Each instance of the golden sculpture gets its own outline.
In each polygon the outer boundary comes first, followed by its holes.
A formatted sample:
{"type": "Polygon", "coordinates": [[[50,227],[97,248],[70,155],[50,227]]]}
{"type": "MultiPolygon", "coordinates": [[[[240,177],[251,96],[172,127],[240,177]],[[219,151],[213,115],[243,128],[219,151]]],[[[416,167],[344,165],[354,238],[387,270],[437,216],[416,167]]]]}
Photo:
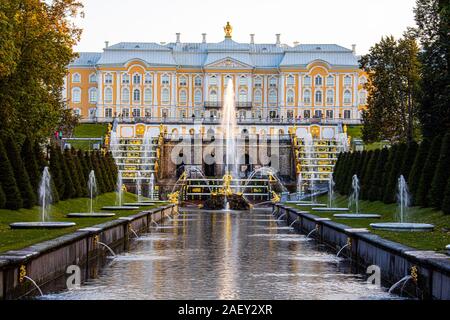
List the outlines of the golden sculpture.
{"type": "Polygon", "coordinates": [[[279,203],[281,200],[280,196],[274,191],[270,191],[272,192],[272,198],[271,202],[275,204],[275,203],[279,203]]]}
{"type": "Polygon", "coordinates": [[[233,178],[232,178],[231,174],[227,173],[229,174],[224,175],[223,180],[223,191],[227,196],[232,195],[231,183],[233,178]]]}
{"type": "Polygon", "coordinates": [[[224,28],[225,34],[225,38],[227,38],[231,39],[232,35],[233,28],[232,27],[230,23],[228,21],[226,25],[224,28]]]}
{"type": "Polygon", "coordinates": [[[178,204],[179,202],[179,191],[177,191],[168,195],[169,202],[173,204],[178,204]]]}
{"type": "Polygon", "coordinates": [[[343,127],[344,133],[347,133],[347,126],[345,123],[343,127]]]}

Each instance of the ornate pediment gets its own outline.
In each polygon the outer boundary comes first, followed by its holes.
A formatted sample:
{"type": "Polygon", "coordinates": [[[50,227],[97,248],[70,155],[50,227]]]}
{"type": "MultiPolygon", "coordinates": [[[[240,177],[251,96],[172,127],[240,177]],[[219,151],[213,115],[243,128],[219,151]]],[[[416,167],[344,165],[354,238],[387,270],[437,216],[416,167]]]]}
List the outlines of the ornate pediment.
{"type": "Polygon", "coordinates": [[[206,68],[217,69],[251,69],[254,68],[250,65],[234,59],[232,58],[226,58],[211,63],[205,66],[206,68]]]}

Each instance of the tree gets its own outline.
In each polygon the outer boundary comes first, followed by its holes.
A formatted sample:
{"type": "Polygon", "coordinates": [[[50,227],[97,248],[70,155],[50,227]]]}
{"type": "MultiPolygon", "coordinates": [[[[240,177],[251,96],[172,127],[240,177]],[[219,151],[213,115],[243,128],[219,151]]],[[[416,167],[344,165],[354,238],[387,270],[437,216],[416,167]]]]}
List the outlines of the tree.
{"type": "Polygon", "coordinates": [[[72,182],[74,191],[71,197],[74,198],[78,198],[82,196],[83,195],[83,191],[86,187],[81,185],[79,176],[74,159],[72,156],[72,152],[71,151],[66,149],[64,152],[64,157],[72,182]]]}
{"type": "Polygon", "coordinates": [[[74,149],[72,149],[72,158],[74,162],[76,171],[78,176],[80,188],[81,188],[81,192],[80,197],[84,197],[88,195],[87,184],[87,180],[85,177],[84,173],[85,171],[83,167],[82,162],[84,162],[84,158],[82,152],[81,154],[82,156],[80,157],[78,152],[74,149]]]}
{"type": "Polygon", "coordinates": [[[62,161],[58,147],[55,145],[53,145],[49,147],[50,149],[50,155],[49,168],[52,179],[52,183],[54,187],[53,194],[54,202],[58,202],[58,200],[64,198],[65,182],[65,178],[63,178],[62,161]]]}
{"type": "Polygon", "coordinates": [[[3,209],[4,208],[6,203],[6,199],[5,194],[1,185],[0,183],[0,209],[3,209]]]}
{"type": "Polygon", "coordinates": [[[431,186],[432,180],[434,176],[435,169],[439,158],[440,149],[442,140],[442,136],[438,136],[434,138],[428,153],[421,175],[417,191],[416,196],[415,204],[419,206],[426,207],[429,205],[428,193],[431,186]]]}
{"type": "Polygon", "coordinates": [[[408,178],[409,190],[412,197],[412,203],[415,204],[416,202],[417,191],[421,176],[423,169],[431,144],[430,139],[424,139],[421,143],[418,150],[412,167],[408,178]]]}
{"type": "Polygon", "coordinates": [[[397,187],[398,183],[398,179],[401,174],[402,163],[403,164],[406,153],[407,145],[402,143],[397,146],[390,171],[388,175],[388,183],[385,190],[383,201],[388,204],[396,202],[397,187]]]}
{"type": "Polygon", "coordinates": [[[374,181],[374,174],[379,156],[380,154],[380,150],[378,149],[371,153],[369,161],[363,177],[363,183],[361,187],[361,198],[364,199],[368,199],[368,197],[369,191],[374,181]]]}
{"type": "Polygon", "coordinates": [[[64,102],[62,98],[62,90],[67,70],[67,66],[76,56],[73,49],[80,38],[81,30],[76,27],[73,22],[80,12],[81,4],[76,0],[55,0],[51,1],[33,0],[2,0],[0,6],[0,130],[7,132],[13,132],[20,137],[29,134],[35,137],[45,139],[58,126],[65,113],[64,102]]]}
{"type": "Polygon", "coordinates": [[[32,208],[37,202],[36,193],[33,189],[26,169],[23,162],[19,151],[16,143],[13,137],[11,136],[6,138],[5,145],[7,155],[13,169],[16,182],[22,197],[23,203],[24,208],[32,208]]]}
{"type": "Polygon", "coordinates": [[[34,146],[31,137],[27,136],[22,146],[21,151],[21,157],[22,159],[28,174],[31,185],[36,195],[37,195],[41,175],[38,164],[36,160],[34,146]]]}
{"type": "Polygon", "coordinates": [[[371,201],[376,201],[381,199],[382,195],[382,191],[384,186],[382,184],[382,177],[384,176],[386,164],[388,160],[389,155],[389,151],[387,148],[383,148],[380,152],[378,162],[377,162],[373,176],[374,178],[371,183],[370,188],[368,192],[368,199],[371,201]]]}
{"type": "Polygon", "coordinates": [[[420,63],[418,59],[419,49],[415,40],[410,34],[405,34],[403,38],[397,41],[392,37],[385,37],[371,48],[369,53],[361,58],[360,63],[362,69],[366,71],[369,77],[366,87],[369,94],[368,99],[367,109],[363,111],[363,139],[367,142],[373,142],[385,139],[393,142],[401,142],[412,141],[414,137],[414,131],[417,121],[417,101],[419,93],[419,78],[420,63]]]}
{"type": "Polygon", "coordinates": [[[430,201],[430,205],[440,210],[442,204],[445,191],[446,190],[447,182],[450,176],[450,133],[448,133],[444,136],[441,147],[439,159],[437,165],[431,185],[431,189],[429,191],[428,198],[430,201]]]}
{"type": "Polygon", "coordinates": [[[75,188],[74,181],[71,172],[70,167],[70,160],[63,154],[58,150],[59,156],[61,160],[61,171],[65,180],[64,182],[64,186],[63,197],[64,200],[69,199],[76,197],[77,192],[75,188]]]}
{"type": "Polygon", "coordinates": [[[20,192],[17,185],[13,169],[8,158],[7,153],[0,138],[0,183],[6,198],[5,207],[7,209],[15,210],[19,209],[23,207],[23,203],[20,192]]]}
{"type": "Polygon", "coordinates": [[[422,48],[420,59],[422,63],[422,79],[421,84],[422,88],[421,105],[419,115],[422,126],[423,136],[431,138],[449,131],[450,127],[450,109],[448,106],[450,99],[450,2],[441,0],[417,0],[415,11],[415,18],[418,28],[416,29],[422,48]]]}

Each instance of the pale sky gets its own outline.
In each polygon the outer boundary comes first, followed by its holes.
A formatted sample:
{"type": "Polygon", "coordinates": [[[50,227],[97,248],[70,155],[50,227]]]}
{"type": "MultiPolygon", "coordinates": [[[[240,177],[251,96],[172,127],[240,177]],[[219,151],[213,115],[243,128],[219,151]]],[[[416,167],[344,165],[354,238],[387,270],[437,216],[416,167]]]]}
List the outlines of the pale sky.
{"type": "Polygon", "coordinates": [[[76,48],[77,51],[102,51],[105,40],[113,44],[120,42],[175,42],[175,33],[181,32],[181,42],[201,42],[201,33],[207,33],[207,42],[218,42],[224,39],[223,27],[229,20],[233,27],[233,40],[240,42],[249,42],[251,32],[255,34],[255,43],[275,43],[275,33],[281,33],[281,42],[292,46],[294,41],[302,43],[335,43],[351,49],[351,44],[357,44],[357,54],[365,54],[373,44],[379,41],[383,35],[393,35],[398,38],[408,26],[414,26],[413,8],[416,0],[233,0],[81,0],[84,4],[85,19],[77,20],[77,25],[84,29],[81,41],[76,48]]]}

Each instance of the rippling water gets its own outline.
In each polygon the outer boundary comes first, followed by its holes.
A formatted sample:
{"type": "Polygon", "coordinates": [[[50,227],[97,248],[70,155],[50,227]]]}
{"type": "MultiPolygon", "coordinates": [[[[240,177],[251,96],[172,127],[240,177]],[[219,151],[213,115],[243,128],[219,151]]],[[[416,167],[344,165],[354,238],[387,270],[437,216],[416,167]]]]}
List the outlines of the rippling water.
{"type": "Polygon", "coordinates": [[[165,222],[160,228],[152,228],[152,232],[134,240],[133,248],[129,253],[120,254],[103,270],[98,278],[90,280],[79,289],[46,296],[45,299],[396,299],[383,289],[368,286],[361,275],[351,274],[347,263],[331,253],[318,250],[315,243],[287,228],[284,222],[278,222],[269,214],[259,210],[254,217],[251,212],[227,213],[189,212],[189,219],[180,218],[165,222]]]}

